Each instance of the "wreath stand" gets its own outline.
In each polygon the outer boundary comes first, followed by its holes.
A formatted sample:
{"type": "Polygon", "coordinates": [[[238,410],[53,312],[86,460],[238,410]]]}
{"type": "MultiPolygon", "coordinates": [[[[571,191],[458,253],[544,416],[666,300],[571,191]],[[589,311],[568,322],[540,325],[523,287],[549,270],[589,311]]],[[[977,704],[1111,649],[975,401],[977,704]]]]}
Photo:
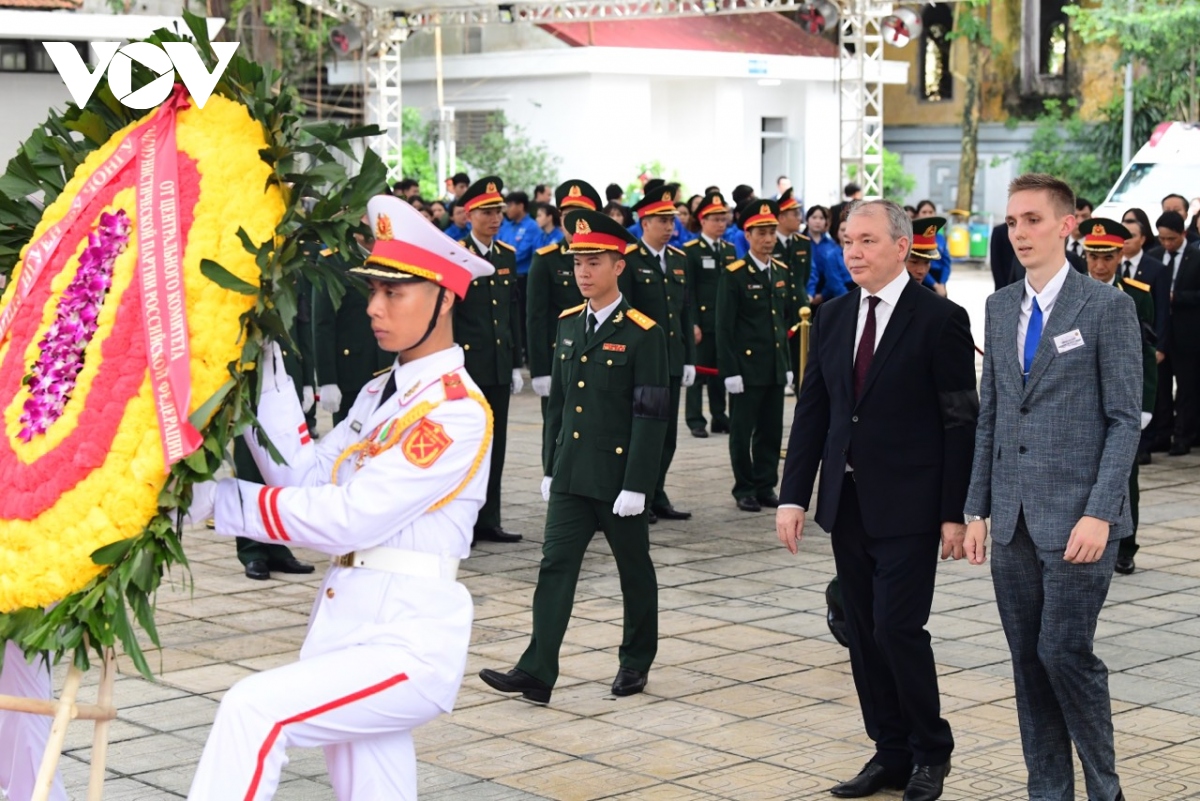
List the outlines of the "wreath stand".
{"type": "Polygon", "coordinates": [[[73,720],[94,720],[94,732],[90,776],[87,801],[102,801],[110,722],[116,718],[117,712],[112,703],[116,668],[113,648],[105,650],[96,704],[77,703],[76,698],[84,674],[73,664],[69,670],[59,700],[47,700],[5,695],[0,695],[0,709],[24,713],[45,715],[54,718],[36,781],[34,794],[31,801],[47,801],[65,740],[68,724],[73,720]]]}

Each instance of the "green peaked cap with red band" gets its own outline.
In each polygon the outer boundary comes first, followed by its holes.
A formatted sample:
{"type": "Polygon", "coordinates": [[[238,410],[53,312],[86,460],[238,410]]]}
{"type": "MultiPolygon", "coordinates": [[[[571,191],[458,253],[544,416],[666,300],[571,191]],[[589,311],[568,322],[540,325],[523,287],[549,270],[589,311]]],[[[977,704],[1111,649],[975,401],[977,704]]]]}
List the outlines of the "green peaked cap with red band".
{"type": "Polygon", "coordinates": [[[587,209],[581,209],[572,212],[564,227],[571,233],[571,242],[568,252],[574,254],[592,254],[604,252],[613,252],[623,256],[628,245],[636,243],[637,239],[618,222],[605,214],[587,209]]]}
{"type": "Polygon", "coordinates": [[[934,260],[940,257],[936,238],[937,234],[946,224],[946,220],[941,217],[928,217],[914,220],[912,224],[913,228],[913,238],[911,248],[912,255],[919,256],[926,259],[934,260]]]}
{"type": "Polygon", "coordinates": [[[1086,251],[1094,253],[1108,253],[1121,248],[1126,240],[1132,237],[1131,232],[1120,222],[1111,219],[1094,217],[1080,224],[1080,229],[1084,232],[1083,246],[1086,251]]]}

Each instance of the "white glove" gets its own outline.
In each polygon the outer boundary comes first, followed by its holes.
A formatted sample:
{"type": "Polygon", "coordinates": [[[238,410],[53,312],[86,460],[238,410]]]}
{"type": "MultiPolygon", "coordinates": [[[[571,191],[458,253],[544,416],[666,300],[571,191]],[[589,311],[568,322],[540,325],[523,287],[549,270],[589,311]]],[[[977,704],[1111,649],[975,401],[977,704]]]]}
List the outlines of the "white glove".
{"type": "Polygon", "coordinates": [[[277,388],[282,380],[290,381],[290,377],[287,375],[283,360],[282,352],[278,342],[273,340],[266,342],[260,358],[262,374],[262,387],[277,388]]]}
{"type": "Polygon", "coordinates": [[[214,515],[215,503],[215,495],[218,481],[207,481],[192,485],[192,501],[184,518],[185,524],[190,525],[202,524],[214,515]]]}
{"type": "Polygon", "coordinates": [[[550,498],[552,477],[546,475],[541,482],[541,493],[544,501],[548,502],[550,498]]]}
{"type": "Polygon", "coordinates": [[[691,365],[684,365],[681,384],[684,388],[690,387],[694,384],[696,376],[695,366],[691,365]]]}
{"type": "Polygon", "coordinates": [[[623,517],[635,516],[642,513],[645,509],[646,505],[646,497],[644,493],[640,493],[623,490],[618,496],[614,504],[613,513],[618,516],[623,517]]]}
{"type": "Polygon", "coordinates": [[[302,389],[302,411],[306,414],[313,408],[315,401],[315,397],[314,388],[311,386],[304,386],[302,389]]]}
{"type": "Polygon", "coordinates": [[[519,394],[522,390],[524,386],[524,382],[522,374],[519,368],[515,368],[512,373],[512,377],[511,388],[512,394],[519,394]]]}
{"type": "Polygon", "coordinates": [[[786,385],[792,385],[794,381],[794,375],[793,371],[786,371],[786,385]]]}
{"type": "Polygon", "coordinates": [[[731,394],[740,394],[744,392],[744,385],[742,376],[738,375],[725,378],[724,382],[726,390],[731,394]]]}
{"type": "Polygon", "coordinates": [[[340,409],[342,398],[342,394],[336,384],[322,385],[318,388],[319,404],[321,409],[332,414],[337,413],[340,409]]]}
{"type": "Polygon", "coordinates": [[[535,394],[540,397],[548,397],[551,389],[551,376],[539,376],[531,378],[531,385],[535,394]]]}
{"type": "Polygon", "coordinates": [[[1153,417],[1152,413],[1143,411],[1141,414],[1141,421],[1140,426],[1141,430],[1145,430],[1151,422],[1153,417]]]}

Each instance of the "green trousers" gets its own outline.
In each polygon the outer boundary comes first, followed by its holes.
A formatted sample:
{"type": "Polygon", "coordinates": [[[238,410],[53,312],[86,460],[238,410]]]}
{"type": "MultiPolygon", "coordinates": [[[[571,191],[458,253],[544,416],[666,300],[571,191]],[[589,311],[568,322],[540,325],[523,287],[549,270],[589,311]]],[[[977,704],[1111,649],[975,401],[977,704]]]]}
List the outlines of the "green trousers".
{"type": "Polygon", "coordinates": [[[665,491],[665,479],[676,451],[677,445],[679,414],[679,407],[681,388],[681,377],[671,377],[667,430],[660,462],[660,471],[653,496],[648,499],[649,507],[654,508],[664,508],[670,505],[670,501],[665,491]]]}
{"type": "Polygon", "coordinates": [[[778,467],[782,442],[784,392],[781,386],[747,386],[742,394],[730,394],[730,423],[729,450],[734,479],[733,496],[738,499],[749,497],[762,499],[774,494],[778,478],[778,467]]]}
{"type": "Polygon", "coordinates": [[[501,485],[506,447],[507,422],[511,395],[511,386],[507,384],[501,386],[484,386],[480,388],[493,413],[493,440],[486,500],[478,515],[476,526],[482,528],[497,528],[501,526],[501,485]]]}
{"type": "Polygon", "coordinates": [[[1136,539],[1139,520],[1140,489],[1139,484],[1139,467],[1135,459],[1130,476],[1129,487],[1129,493],[1133,533],[1128,537],[1119,540],[1118,549],[1118,558],[1124,557],[1133,558],[1139,549],[1136,539]]]}
{"type": "MultiPolygon", "coordinates": [[[[718,376],[697,376],[694,384],[687,389],[685,399],[685,419],[689,430],[706,428],[707,421],[703,413],[703,396],[707,390],[710,412],[714,425],[728,427],[729,420],[726,414],[726,401],[724,383],[718,376]]],[[[715,333],[702,332],[702,339],[696,348],[697,353],[696,358],[697,366],[716,367],[715,333]]]]}
{"type": "MultiPolygon", "coordinates": [[[[265,560],[269,562],[282,560],[294,556],[286,545],[264,543],[247,538],[235,537],[237,557],[244,566],[253,561],[265,560]]],[[[234,443],[234,462],[237,478],[256,483],[264,483],[263,477],[242,437],[236,437],[234,443]]]]}
{"type": "Polygon", "coordinates": [[[639,671],[648,671],[656,655],[658,634],[657,579],[649,551],[648,520],[646,513],[631,517],[618,517],[612,513],[613,503],[554,491],[549,501],[541,563],[532,605],[533,631],[529,644],[516,667],[553,687],[559,675],[559,652],[570,618],[582,561],[597,528],[604,532],[618,569],[624,605],[624,635],[619,651],[619,666],[639,671]]]}

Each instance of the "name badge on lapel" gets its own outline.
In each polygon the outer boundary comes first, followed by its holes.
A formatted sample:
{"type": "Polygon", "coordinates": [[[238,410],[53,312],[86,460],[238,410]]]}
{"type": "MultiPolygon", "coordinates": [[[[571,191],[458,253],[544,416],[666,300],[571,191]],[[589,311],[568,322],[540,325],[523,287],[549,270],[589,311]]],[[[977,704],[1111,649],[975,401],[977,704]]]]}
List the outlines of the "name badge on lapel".
{"type": "Polygon", "coordinates": [[[1054,338],[1054,343],[1058,353],[1062,354],[1081,347],[1085,344],[1079,329],[1075,329],[1054,338]]]}
{"type": "Polygon", "coordinates": [[[748,284],[746,289],[753,290],[760,290],[764,288],[762,284],[748,284]]]}
{"type": "Polygon", "coordinates": [[[614,352],[625,352],[627,347],[625,344],[606,342],[602,344],[602,350],[614,352]]]}
{"type": "Polygon", "coordinates": [[[564,338],[563,341],[563,345],[568,347],[573,345],[573,340],[568,338],[564,338]]]}
{"type": "Polygon", "coordinates": [[[715,258],[711,257],[702,257],[701,261],[703,269],[715,269],[716,265],[715,258]]]}

